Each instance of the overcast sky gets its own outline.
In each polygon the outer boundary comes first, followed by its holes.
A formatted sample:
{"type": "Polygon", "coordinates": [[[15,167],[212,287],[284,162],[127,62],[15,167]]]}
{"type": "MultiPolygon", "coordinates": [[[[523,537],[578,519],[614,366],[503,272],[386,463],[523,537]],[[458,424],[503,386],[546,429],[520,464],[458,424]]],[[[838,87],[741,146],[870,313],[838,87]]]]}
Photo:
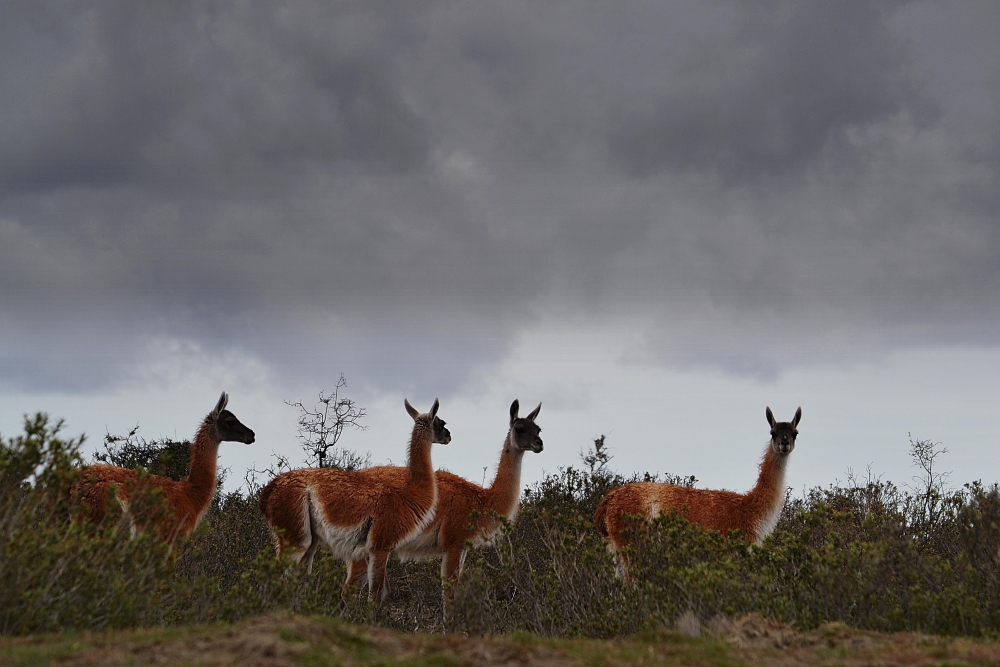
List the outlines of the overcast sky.
{"type": "Polygon", "coordinates": [[[138,423],[146,437],[188,437],[224,389],[234,412],[260,435],[254,446],[226,445],[221,458],[237,481],[250,463],[268,464],[272,451],[296,456],[294,400],[307,401],[346,373],[349,395],[368,409],[368,432],[345,434],[345,444],[401,464],[409,428],[403,396],[425,409],[437,395],[455,440],[434,461],[478,480],[495,464],[513,397],[528,410],[540,401],[546,450],[524,466],[527,482],[576,459],[589,440],[606,432],[618,469],[694,474],[703,486],[750,487],[766,437],[765,405],[786,420],[802,405],[801,435],[787,482],[797,488],[832,482],[867,467],[900,483],[909,481],[908,436],[943,442],[954,482],[1000,479],[1000,183],[1000,3],[919,1],[425,2],[5,2],[0,10],[0,433],[14,434],[25,411],[46,410],[97,445],[106,430],[119,434],[138,423]]]}

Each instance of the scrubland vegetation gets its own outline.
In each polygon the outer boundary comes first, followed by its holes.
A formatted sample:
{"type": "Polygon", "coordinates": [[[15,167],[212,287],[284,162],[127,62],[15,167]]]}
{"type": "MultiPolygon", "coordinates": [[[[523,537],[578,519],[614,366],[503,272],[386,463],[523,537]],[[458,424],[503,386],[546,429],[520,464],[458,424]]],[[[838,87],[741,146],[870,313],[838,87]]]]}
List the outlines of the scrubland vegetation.
{"type": "MultiPolygon", "coordinates": [[[[64,437],[59,424],[39,414],[26,420],[22,435],[0,440],[0,635],[69,630],[95,630],[239,620],[279,610],[322,615],[405,631],[503,634],[524,631],[546,637],[610,638],[679,627],[693,633],[752,613],[806,632],[834,621],[859,629],[995,637],[1000,631],[1000,491],[977,483],[949,489],[935,468],[936,446],[920,441],[913,443],[920,484],[901,487],[879,479],[855,480],[788,499],[778,528],[762,547],[750,547],[738,536],[705,532],[675,515],[664,516],[648,527],[636,525],[629,556],[636,585],[627,587],[615,576],[613,560],[590,522],[597,501],[608,490],[629,480],[614,472],[602,437],[583,457],[579,466],[565,468],[525,490],[520,517],[492,545],[471,551],[463,576],[445,610],[437,561],[390,564],[391,597],[383,607],[370,606],[362,594],[344,604],[339,596],[344,566],[323,553],[311,573],[275,557],[271,537],[256,505],[255,490],[217,494],[208,515],[191,539],[170,550],[158,540],[141,533],[132,540],[125,521],[113,517],[100,525],[74,520],[69,488],[79,461],[80,440],[64,437]]],[[[142,465],[152,473],[183,475],[184,443],[144,442],[135,434],[107,441],[103,459],[122,466],[142,465]]],[[[694,484],[694,478],[672,478],[672,482],[694,484]]]]}

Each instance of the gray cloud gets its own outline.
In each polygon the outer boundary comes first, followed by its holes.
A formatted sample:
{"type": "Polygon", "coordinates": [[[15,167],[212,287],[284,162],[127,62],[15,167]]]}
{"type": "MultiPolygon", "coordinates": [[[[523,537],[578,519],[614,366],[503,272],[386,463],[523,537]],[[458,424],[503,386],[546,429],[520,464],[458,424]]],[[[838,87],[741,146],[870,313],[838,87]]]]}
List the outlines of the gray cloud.
{"type": "Polygon", "coordinates": [[[0,137],[0,182],[14,188],[49,189],[81,184],[95,187],[136,183],[149,187],[204,185],[257,175],[271,182],[280,170],[299,172],[305,164],[357,164],[399,172],[419,168],[428,149],[423,124],[401,97],[391,62],[398,33],[378,16],[351,17],[350,12],[303,4],[286,10],[242,7],[235,3],[205,4],[191,2],[144,8],[127,3],[79,4],[66,13],[61,5],[26,4],[8,8],[3,30],[7,94],[0,112],[5,120],[0,137]],[[344,41],[335,26],[351,24],[362,32],[344,41]]]}
{"type": "Polygon", "coordinates": [[[963,342],[994,344],[1000,303],[996,185],[1000,99],[981,90],[996,71],[977,63],[1000,59],[998,40],[980,29],[989,3],[950,10],[928,3],[632,3],[608,7],[560,3],[336,5],[300,0],[277,7],[195,2],[152,7],[136,3],[8,4],[0,8],[0,332],[0,381],[8,386],[84,388],[120,382],[156,339],[192,340],[208,351],[239,348],[290,376],[327,375],[343,370],[377,387],[406,387],[425,377],[450,387],[502,358],[521,332],[563,312],[633,324],[641,334],[634,358],[772,378],[790,365],[829,362],[911,345],[963,342]]]}
{"type": "Polygon", "coordinates": [[[934,117],[934,107],[920,93],[913,73],[907,68],[906,48],[887,26],[889,12],[872,3],[831,4],[776,2],[740,5],[728,35],[715,36],[677,66],[664,72],[663,85],[653,99],[627,100],[609,134],[609,150],[628,174],[647,175],[663,169],[715,171],[730,183],[798,172],[808,167],[828,144],[845,141],[845,131],[905,112],[925,123],[934,117]]]}

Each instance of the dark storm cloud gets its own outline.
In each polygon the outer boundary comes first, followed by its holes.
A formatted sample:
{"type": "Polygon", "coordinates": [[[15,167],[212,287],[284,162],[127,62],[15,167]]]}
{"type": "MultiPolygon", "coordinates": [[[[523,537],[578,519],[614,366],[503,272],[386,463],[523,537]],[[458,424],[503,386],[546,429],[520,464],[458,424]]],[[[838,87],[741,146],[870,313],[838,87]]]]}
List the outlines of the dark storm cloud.
{"type": "Polygon", "coordinates": [[[766,376],[792,365],[929,342],[996,342],[1000,240],[996,219],[997,96],[984,93],[1000,48],[979,12],[995,12],[988,4],[776,2],[568,3],[333,3],[298,0],[277,5],[229,2],[141,3],[6,3],[0,10],[0,377],[6,386],[85,388],[117,382],[158,338],[190,341],[211,352],[238,347],[289,376],[345,372],[377,387],[399,387],[429,376],[447,387],[501,359],[522,331],[564,311],[644,330],[636,358],[766,376]]]}
{"type": "Polygon", "coordinates": [[[846,129],[908,112],[924,123],[932,117],[934,107],[919,93],[912,73],[907,69],[904,44],[887,27],[888,11],[878,5],[861,2],[839,3],[772,3],[740,4],[728,42],[705,44],[700,63],[669,70],[660,93],[647,110],[630,110],[628,101],[609,135],[609,149],[624,170],[633,175],[647,175],[663,169],[716,171],[729,181],[740,181],[804,170],[830,142],[843,142],[846,129]]]}
{"type": "Polygon", "coordinates": [[[0,181],[13,188],[51,189],[76,184],[103,186],[138,183],[149,186],[208,178],[210,182],[236,175],[297,167],[306,162],[358,164],[405,171],[419,167],[427,151],[423,124],[402,99],[390,62],[399,36],[376,10],[358,20],[349,12],[300,5],[285,10],[225,3],[185,3],[146,6],[129,3],[80,3],[65,9],[61,3],[7,6],[1,31],[5,95],[0,107],[0,181]],[[353,23],[355,33],[346,45],[335,26],[353,23]]]}

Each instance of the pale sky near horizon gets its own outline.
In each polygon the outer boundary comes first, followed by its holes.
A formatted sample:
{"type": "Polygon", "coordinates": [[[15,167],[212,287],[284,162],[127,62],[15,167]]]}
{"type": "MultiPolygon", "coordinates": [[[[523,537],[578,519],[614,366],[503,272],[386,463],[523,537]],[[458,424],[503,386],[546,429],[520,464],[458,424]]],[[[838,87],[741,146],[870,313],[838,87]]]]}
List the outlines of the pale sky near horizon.
{"type": "Polygon", "coordinates": [[[701,486],[748,489],[767,438],[764,406],[786,421],[800,404],[804,412],[787,482],[796,490],[871,472],[904,485],[915,472],[908,457],[909,436],[942,443],[952,483],[999,480],[1000,410],[1000,4],[988,1],[705,1],[590,3],[552,1],[360,3],[293,0],[278,5],[205,0],[162,4],[120,2],[4,3],[0,11],[0,435],[15,435],[24,413],[42,410],[67,420],[67,434],[88,433],[91,452],[106,431],[122,434],[137,423],[147,438],[188,437],[225,389],[232,411],[259,434],[255,445],[224,444],[219,458],[235,487],[250,464],[268,465],[273,450],[301,461],[290,400],[308,402],[345,372],[349,395],[368,410],[367,431],[345,433],[344,445],[401,464],[409,429],[403,397],[424,410],[437,395],[455,441],[434,451],[434,462],[480,482],[495,466],[513,397],[526,413],[540,401],[545,452],[525,458],[524,481],[572,464],[593,438],[607,433],[615,469],[695,475],[701,486]]]}

